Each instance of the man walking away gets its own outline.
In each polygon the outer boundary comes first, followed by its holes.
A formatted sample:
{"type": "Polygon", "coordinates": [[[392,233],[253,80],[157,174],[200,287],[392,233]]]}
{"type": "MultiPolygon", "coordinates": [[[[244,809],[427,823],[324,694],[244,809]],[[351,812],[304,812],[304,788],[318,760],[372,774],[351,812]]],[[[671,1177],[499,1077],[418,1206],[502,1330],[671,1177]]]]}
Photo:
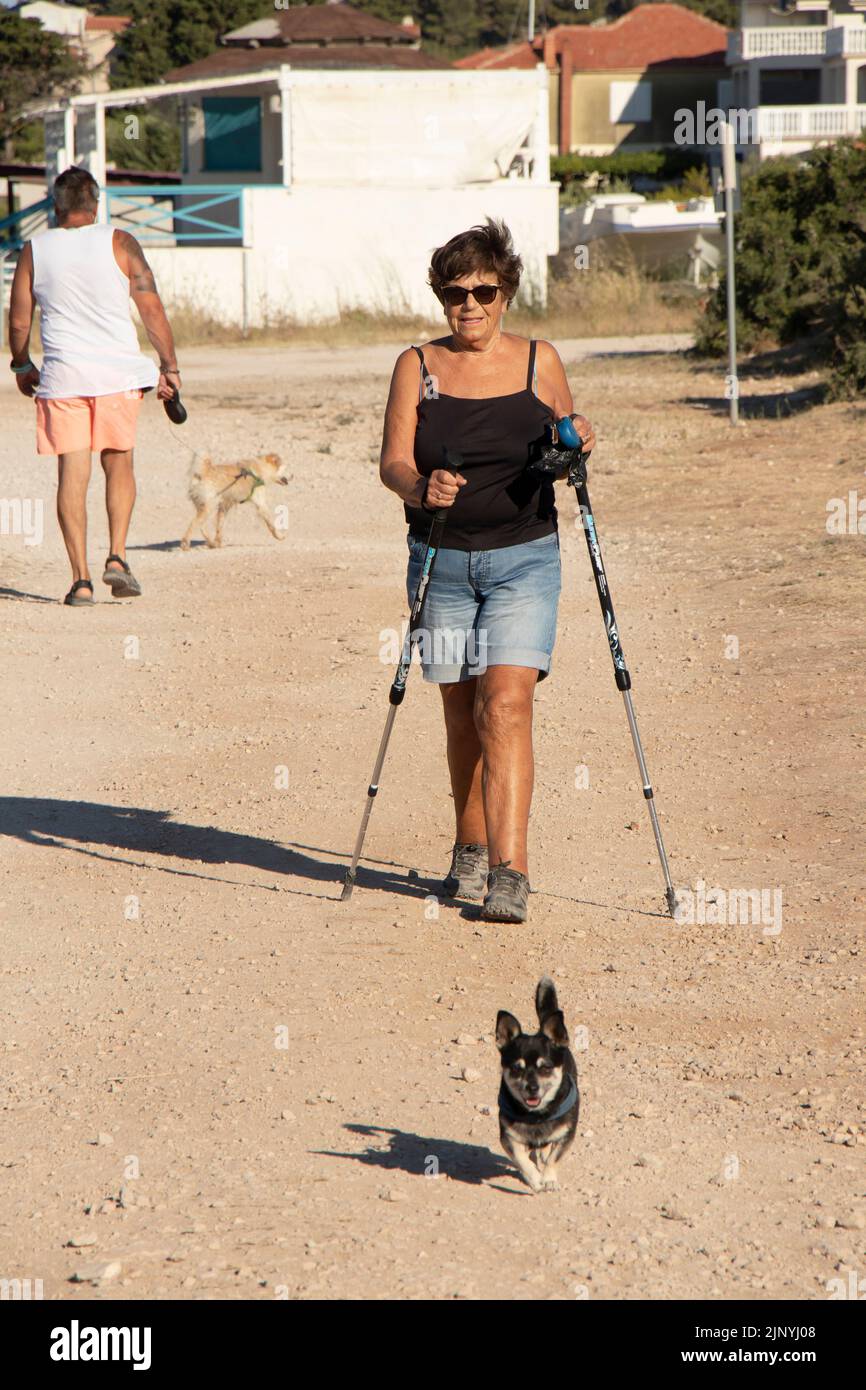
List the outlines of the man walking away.
{"type": "Polygon", "coordinates": [[[92,606],[93,590],[86,554],[86,499],[93,451],[99,453],[105,476],[110,549],[102,577],[115,597],[136,597],[142,590],[126,561],[126,539],[136,494],[133,464],[136,425],[143,392],[157,386],[159,399],[170,399],[181,388],[172,333],[150,268],[135,237],[97,222],[99,187],[86,169],[73,166],[58,176],[53,187],[56,226],[25,244],[15,270],[10,303],[11,366],[22,394],[37,398],[37,454],[58,457],[57,513],[72,569],[73,584],[64,601],[69,606],[92,606]],[[160,368],[140,352],[129,306],[131,296],[159,359],[160,368]],[[35,305],[39,304],[43,363],[38,369],[30,359],[29,346],[35,305]]]}

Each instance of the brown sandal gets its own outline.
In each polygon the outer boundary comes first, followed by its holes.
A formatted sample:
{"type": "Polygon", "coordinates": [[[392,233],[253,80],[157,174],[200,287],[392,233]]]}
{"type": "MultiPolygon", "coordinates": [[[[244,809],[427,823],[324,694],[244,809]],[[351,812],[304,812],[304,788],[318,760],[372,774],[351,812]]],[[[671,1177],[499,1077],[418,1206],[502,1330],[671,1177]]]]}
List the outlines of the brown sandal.
{"type": "Polygon", "coordinates": [[[80,579],[82,580],[75,581],[63,601],[66,606],[94,606],[93,589],[92,581],[80,579]],[[79,597],[79,591],[85,588],[90,590],[90,597],[79,597]]]}
{"type": "Polygon", "coordinates": [[[141,586],[132,573],[127,563],[119,555],[111,554],[107,558],[105,570],[102,577],[104,582],[112,589],[112,596],[118,598],[138,596],[142,593],[141,586]],[[109,570],[108,566],[111,562],[115,562],[122,566],[122,570],[109,570]]]}

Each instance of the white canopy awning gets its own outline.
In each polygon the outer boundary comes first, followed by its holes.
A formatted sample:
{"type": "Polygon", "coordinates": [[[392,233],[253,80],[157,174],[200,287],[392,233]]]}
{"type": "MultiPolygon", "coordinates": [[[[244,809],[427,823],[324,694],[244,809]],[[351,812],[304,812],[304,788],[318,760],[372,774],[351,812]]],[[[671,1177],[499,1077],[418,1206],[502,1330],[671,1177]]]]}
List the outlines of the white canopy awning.
{"type": "Polygon", "coordinates": [[[524,164],[535,181],[549,182],[548,73],[541,63],[535,69],[484,71],[449,69],[417,71],[293,69],[286,64],[237,76],[213,77],[79,95],[42,106],[55,170],[76,161],[86,164],[101,184],[105,182],[104,112],[108,108],[153,103],[166,98],[225,93],[243,87],[275,88],[281,119],[282,176],[283,185],[430,187],[458,187],[506,178],[518,151],[525,150],[524,164]]]}

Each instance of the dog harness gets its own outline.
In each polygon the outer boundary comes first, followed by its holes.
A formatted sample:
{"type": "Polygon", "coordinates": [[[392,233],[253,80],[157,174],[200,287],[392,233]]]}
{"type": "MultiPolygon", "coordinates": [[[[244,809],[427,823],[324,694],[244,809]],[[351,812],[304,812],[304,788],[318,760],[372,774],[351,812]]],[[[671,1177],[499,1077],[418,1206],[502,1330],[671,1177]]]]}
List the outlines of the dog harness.
{"type": "Polygon", "coordinates": [[[244,476],[253,479],[253,484],[248,497],[241,499],[240,505],[250,501],[255,491],[258,486],[264,486],[264,480],[262,479],[250,469],[242,466],[238,471],[237,477],[220,490],[217,495],[220,495],[231,487],[244,476]]]}
{"type": "Polygon", "coordinates": [[[574,1078],[569,1076],[565,1097],[553,1112],[545,1109],[539,1112],[529,1111],[522,1108],[518,1109],[511,1093],[502,1080],[498,1100],[499,1109],[510,1122],[530,1125],[559,1120],[569,1113],[578,1101],[578,1091],[574,1078]]]}
{"type": "Polygon", "coordinates": [[[257,487],[264,486],[264,481],[250,469],[244,467],[240,469],[239,477],[248,477],[253,479],[253,484],[248,497],[244,499],[242,503],[250,501],[257,487]]]}

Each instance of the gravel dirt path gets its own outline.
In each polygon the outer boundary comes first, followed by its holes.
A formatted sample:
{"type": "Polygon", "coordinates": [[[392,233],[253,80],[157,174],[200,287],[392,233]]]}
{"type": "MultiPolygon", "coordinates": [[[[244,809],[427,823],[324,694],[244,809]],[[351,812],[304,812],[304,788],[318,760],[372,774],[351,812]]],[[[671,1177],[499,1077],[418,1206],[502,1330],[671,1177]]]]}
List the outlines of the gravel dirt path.
{"type": "MultiPolygon", "coordinates": [[[[4,1118],[0,1277],[43,1279],[45,1298],[826,1298],[828,1280],[866,1269],[863,1074],[864,537],[827,534],[827,500],[864,490],[864,407],[833,405],[788,414],[784,402],[815,379],[743,374],[743,426],[729,429],[719,369],[694,365],[669,341],[635,340],[615,355],[608,344],[563,344],[578,407],[598,424],[590,487],[676,883],[781,893],[782,922],[673,922],[664,915],[660,875],[573,501],[562,506],[564,589],[554,671],[537,696],[531,919],[524,929],[493,927],[432,896],[451,844],[451,814],[437,696],[413,673],[374,812],[358,887],[349,905],[337,901],[383,720],[392,668],[379,651],[404,615],[405,544],[399,506],[376,479],[380,419],[394,347],[355,350],[201,349],[184,355],[189,423],[173,435],[152,398],[142,413],[132,559],[145,596],[75,611],[60,606],[69,578],[53,511],[53,465],[35,460],[32,407],[1,379],[0,497],[44,502],[44,543],[2,535],[4,782],[0,799],[4,1118]],[[529,1022],[535,982],[552,974],[577,1045],[584,1107],[560,1194],[532,1198],[498,1149],[494,1022],[499,1007],[529,1022]],[[230,514],[224,550],[177,548],[189,516],[186,442],[231,462],[273,448],[292,460],[287,539],[275,543],[247,507],[230,514]]],[[[91,490],[92,565],[106,549],[98,478],[91,490]]]]}

